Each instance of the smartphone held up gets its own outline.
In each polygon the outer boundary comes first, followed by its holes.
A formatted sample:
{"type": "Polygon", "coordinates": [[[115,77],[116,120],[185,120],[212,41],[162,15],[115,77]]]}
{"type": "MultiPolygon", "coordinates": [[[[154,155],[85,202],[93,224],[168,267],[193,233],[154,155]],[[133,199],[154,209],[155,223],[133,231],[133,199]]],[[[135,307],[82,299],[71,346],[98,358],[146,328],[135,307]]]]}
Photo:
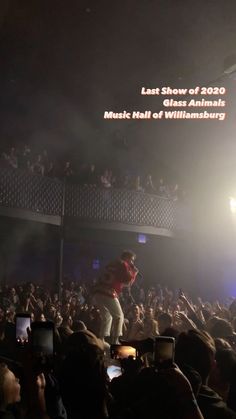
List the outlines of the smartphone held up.
{"type": "Polygon", "coordinates": [[[22,314],[17,314],[15,320],[15,335],[17,344],[22,345],[28,343],[28,331],[30,330],[31,326],[31,318],[30,314],[20,313],[22,314]]]}
{"type": "Polygon", "coordinates": [[[38,322],[33,322],[31,325],[31,345],[32,351],[35,356],[53,356],[54,352],[54,323],[49,321],[44,322],[40,321],[38,322]]]}
{"type": "Polygon", "coordinates": [[[154,360],[155,366],[159,369],[168,368],[172,367],[174,362],[175,346],[175,339],[172,337],[159,336],[155,338],[154,349],[154,360]]]}
{"type": "Polygon", "coordinates": [[[114,359],[119,360],[127,358],[130,356],[132,356],[134,360],[135,359],[137,358],[137,351],[134,347],[126,345],[111,345],[110,351],[111,353],[111,358],[114,359]]]}

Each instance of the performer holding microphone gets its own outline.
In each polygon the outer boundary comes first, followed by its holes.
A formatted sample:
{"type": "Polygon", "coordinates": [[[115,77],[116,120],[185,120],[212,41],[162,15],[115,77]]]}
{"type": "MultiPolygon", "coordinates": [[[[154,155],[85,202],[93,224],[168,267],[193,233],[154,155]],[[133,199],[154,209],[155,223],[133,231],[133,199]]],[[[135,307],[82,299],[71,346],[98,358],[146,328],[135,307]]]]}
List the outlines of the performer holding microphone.
{"type": "Polygon", "coordinates": [[[100,338],[104,340],[106,337],[110,337],[110,344],[119,344],[119,337],[122,336],[122,332],[124,319],[124,315],[118,298],[124,287],[132,286],[139,271],[134,264],[136,256],[132,251],[127,250],[122,253],[119,259],[109,263],[106,267],[104,273],[96,285],[94,290],[93,303],[95,305],[100,309],[101,319],[101,323],[100,338]]]}

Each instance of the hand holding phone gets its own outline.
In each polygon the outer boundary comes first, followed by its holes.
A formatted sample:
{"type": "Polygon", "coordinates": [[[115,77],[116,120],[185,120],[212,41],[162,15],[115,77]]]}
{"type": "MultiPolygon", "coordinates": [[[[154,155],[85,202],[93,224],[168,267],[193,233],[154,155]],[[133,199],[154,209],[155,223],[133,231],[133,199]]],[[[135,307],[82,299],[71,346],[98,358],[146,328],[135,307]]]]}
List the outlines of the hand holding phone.
{"type": "Polygon", "coordinates": [[[17,314],[15,318],[15,332],[16,342],[21,345],[23,345],[26,343],[28,343],[28,329],[30,329],[31,323],[31,318],[30,314],[24,313],[20,313],[22,314],[17,314]]]}
{"type": "Polygon", "coordinates": [[[175,339],[172,337],[159,336],[155,338],[154,351],[154,358],[155,366],[159,369],[172,367],[174,363],[175,339]]]}
{"type": "Polygon", "coordinates": [[[40,322],[33,322],[31,325],[31,345],[33,354],[37,356],[43,356],[45,355],[49,356],[53,356],[54,352],[54,323],[49,321],[43,322],[38,321],[40,322]]]}
{"type": "Polygon", "coordinates": [[[54,365],[54,323],[49,321],[43,322],[34,322],[31,324],[30,341],[30,355],[32,358],[32,362],[34,373],[38,374],[52,370],[54,365]]]}
{"type": "Polygon", "coordinates": [[[110,381],[114,378],[118,377],[122,374],[121,367],[117,365],[109,365],[107,368],[107,374],[110,380],[110,381]]]}

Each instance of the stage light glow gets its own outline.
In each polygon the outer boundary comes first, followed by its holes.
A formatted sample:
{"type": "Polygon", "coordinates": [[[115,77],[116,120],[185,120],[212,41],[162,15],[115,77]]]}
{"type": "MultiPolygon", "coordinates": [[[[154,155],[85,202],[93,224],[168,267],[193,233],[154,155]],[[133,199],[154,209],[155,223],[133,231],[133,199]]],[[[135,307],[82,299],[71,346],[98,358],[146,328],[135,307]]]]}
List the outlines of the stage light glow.
{"type": "Polygon", "coordinates": [[[138,242],[142,244],[145,244],[147,241],[147,236],[144,234],[138,234],[138,242]]]}
{"type": "Polygon", "coordinates": [[[229,197],[230,205],[230,209],[233,214],[235,214],[236,212],[236,199],[233,197],[229,197]]]}
{"type": "Polygon", "coordinates": [[[100,268],[100,260],[98,259],[94,259],[92,263],[92,266],[94,270],[99,270],[100,268]]]}

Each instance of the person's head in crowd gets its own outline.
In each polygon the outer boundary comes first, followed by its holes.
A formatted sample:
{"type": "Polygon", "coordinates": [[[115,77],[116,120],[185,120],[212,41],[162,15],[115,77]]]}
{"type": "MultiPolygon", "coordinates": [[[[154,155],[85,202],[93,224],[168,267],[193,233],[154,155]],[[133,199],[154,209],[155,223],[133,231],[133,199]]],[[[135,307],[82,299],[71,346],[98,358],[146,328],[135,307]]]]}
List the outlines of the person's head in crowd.
{"type": "Polygon", "coordinates": [[[131,295],[130,297],[129,294],[126,299],[126,303],[127,307],[132,307],[133,303],[133,299],[131,295]]]}
{"type": "Polygon", "coordinates": [[[227,308],[223,307],[222,309],[221,307],[220,314],[220,318],[225,319],[228,321],[232,320],[231,319],[231,314],[229,310],[227,308]]]}
{"type": "Polygon", "coordinates": [[[73,330],[74,332],[78,332],[87,330],[87,328],[84,322],[80,320],[75,320],[73,323],[73,330]]]}
{"type": "Polygon", "coordinates": [[[5,337],[5,341],[7,345],[8,345],[10,346],[8,347],[14,351],[15,347],[15,324],[12,322],[6,322],[5,325],[4,333],[5,337]],[[11,347],[11,345],[13,345],[12,348],[11,347]]]}
{"type": "Polygon", "coordinates": [[[99,308],[95,307],[96,306],[91,306],[90,310],[89,311],[89,316],[92,320],[93,319],[100,317],[100,312],[99,308]]]}
{"type": "Polygon", "coordinates": [[[229,337],[233,335],[233,328],[231,324],[231,323],[224,319],[218,318],[214,323],[209,329],[209,331],[212,337],[215,338],[225,338],[229,337]]]}
{"type": "Polygon", "coordinates": [[[14,323],[15,319],[15,314],[16,314],[14,310],[12,309],[8,309],[6,312],[6,321],[10,323],[14,323]]]}
{"type": "Polygon", "coordinates": [[[38,154],[36,158],[37,163],[42,163],[42,155],[40,154],[38,154]]]}
{"type": "Polygon", "coordinates": [[[126,250],[122,252],[121,257],[120,255],[121,260],[125,261],[131,264],[135,264],[134,263],[136,259],[136,255],[133,251],[129,250],[126,250]]]}
{"type": "Polygon", "coordinates": [[[152,297],[156,296],[156,291],[155,287],[151,287],[149,290],[148,294],[150,294],[148,295],[152,297]]]}
{"type": "Polygon", "coordinates": [[[1,306],[0,309],[0,322],[4,321],[5,319],[5,312],[3,308],[1,306]]]}
{"type": "Polygon", "coordinates": [[[149,306],[149,308],[148,306],[145,310],[145,319],[151,320],[149,319],[154,319],[154,312],[153,308],[149,306]]]}
{"type": "Polygon", "coordinates": [[[26,287],[26,292],[34,294],[35,290],[35,285],[31,282],[27,284],[26,287]]]}
{"type": "Polygon", "coordinates": [[[29,148],[28,144],[24,144],[23,151],[23,155],[26,155],[31,153],[31,149],[29,148]]]}
{"type": "Polygon", "coordinates": [[[61,326],[63,321],[63,319],[60,313],[58,312],[56,313],[55,322],[55,327],[57,328],[61,326]]]}
{"type": "Polygon", "coordinates": [[[236,316],[234,317],[233,318],[231,322],[233,327],[234,332],[236,332],[236,316]]]}
{"type": "Polygon", "coordinates": [[[44,313],[39,311],[38,313],[35,313],[35,321],[44,322],[46,321],[46,317],[45,317],[44,313]]]}
{"type": "Polygon", "coordinates": [[[197,397],[200,391],[202,384],[202,380],[200,374],[194,369],[190,366],[186,364],[182,366],[181,365],[181,370],[185,376],[189,381],[191,385],[195,397],[197,397]]]}
{"type": "Polygon", "coordinates": [[[76,307],[78,303],[78,299],[77,296],[73,296],[71,299],[70,305],[72,309],[73,308],[76,307]]]}
{"type": "Polygon", "coordinates": [[[73,324],[73,321],[71,315],[63,315],[62,327],[65,327],[71,329],[73,324]]]}
{"type": "Polygon", "coordinates": [[[216,352],[216,356],[215,357],[216,361],[216,365],[219,369],[222,380],[229,381],[235,376],[236,370],[236,354],[234,350],[230,349],[223,349],[225,350],[220,350],[216,352]]]}
{"type": "Polygon", "coordinates": [[[146,182],[152,183],[153,182],[152,175],[150,174],[148,174],[146,178],[146,182]]]}
{"type": "Polygon", "coordinates": [[[140,319],[140,309],[138,305],[133,305],[131,311],[132,320],[135,321],[141,320],[140,319]]]}
{"type": "Polygon", "coordinates": [[[145,180],[145,184],[144,187],[146,192],[149,193],[154,193],[156,191],[155,187],[153,183],[152,175],[150,174],[148,174],[145,180]]]}
{"type": "Polygon", "coordinates": [[[53,161],[49,161],[47,170],[47,174],[48,176],[52,176],[55,175],[55,165],[53,161]]]}
{"type": "Polygon", "coordinates": [[[215,344],[213,338],[206,332],[200,331],[195,329],[184,332],[179,335],[176,346],[175,355],[176,363],[179,365],[189,365],[200,374],[203,384],[206,384],[211,371],[214,365],[215,351],[215,344]]]}
{"type": "Polygon", "coordinates": [[[15,296],[16,295],[16,291],[14,287],[10,288],[10,294],[11,296],[15,296]]]}
{"type": "Polygon", "coordinates": [[[11,147],[10,151],[10,155],[15,155],[16,154],[16,150],[15,147],[11,147]]]}
{"type": "Polygon", "coordinates": [[[71,309],[70,304],[69,302],[64,302],[63,307],[63,311],[62,313],[64,318],[65,315],[69,315],[70,313],[70,307],[71,309]]]}
{"type": "MultiPolygon", "coordinates": [[[[26,300],[24,297],[20,299],[19,304],[18,302],[16,306],[14,303],[14,305],[16,308],[16,312],[18,313],[22,313],[26,311],[26,300]]],[[[11,305],[11,308],[13,308],[13,305],[11,305]]]]}
{"type": "Polygon", "coordinates": [[[138,191],[142,190],[141,181],[141,177],[138,175],[135,179],[134,185],[134,189],[137,191],[138,191]]]}
{"type": "Polygon", "coordinates": [[[78,294],[82,293],[83,292],[83,288],[84,287],[80,286],[78,288],[78,294]]]}
{"type": "Polygon", "coordinates": [[[160,334],[162,334],[166,329],[171,327],[172,325],[172,316],[168,313],[163,313],[159,314],[157,319],[158,321],[158,326],[160,334]]]}
{"type": "Polygon", "coordinates": [[[222,349],[217,351],[215,357],[216,361],[214,367],[211,372],[209,379],[209,386],[221,396],[226,403],[228,398],[230,387],[230,385],[234,379],[236,372],[236,353],[231,349],[222,349]]]}
{"type": "Polygon", "coordinates": [[[217,321],[219,318],[218,316],[214,315],[210,317],[206,323],[206,329],[210,334],[211,329],[217,321]]]}
{"type": "Polygon", "coordinates": [[[231,312],[231,317],[236,317],[236,299],[234,299],[230,305],[229,308],[230,314],[231,312]]]}
{"type": "Polygon", "coordinates": [[[53,321],[54,321],[54,320],[56,316],[56,307],[54,305],[50,304],[47,311],[47,318],[53,321]]]}
{"type": "Polygon", "coordinates": [[[54,293],[52,298],[52,302],[55,303],[57,303],[59,300],[58,294],[56,293],[54,293]]]}
{"type": "Polygon", "coordinates": [[[206,322],[209,321],[210,317],[211,319],[211,310],[207,308],[203,307],[205,308],[202,308],[202,312],[204,319],[206,322]]]}
{"type": "Polygon", "coordinates": [[[5,336],[5,324],[4,322],[0,322],[0,342],[4,340],[5,336]]]}
{"type": "Polygon", "coordinates": [[[139,303],[139,306],[141,314],[144,316],[145,311],[144,304],[143,303],[139,303]]]}
{"type": "Polygon", "coordinates": [[[32,171],[32,165],[30,160],[27,160],[26,164],[26,168],[28,171],[32,171]]]}
{"type": "Polygon", "coordinates": [[[65,297],[66,301],[70,301],[69,300],[71,296],[71,290],[67,289],[65,289],[65,297]]]}
{"type": "Polygon", "coordinates": [[[18,294],[22,294],[24,290],[22,285],[19,285],[16,287],[17,291],[18,294]]]}
{"type": "Polygon", "coordinates": [[[174,338],[177,339],[180,333],[181,332],[177,329],[173,327],[169,327],[167,328],[162,332],[162,336],[166,336],[167,337],[169,336],[174,338]]]}
{"type": "Polygon", "coordinates": [[[127,357],[129,358],[125,358],[120,361],[122,372],[123,370],[124,375],[134,376],[138,374],[140,372],[143,365],[141,358],[134,359],[132,356],[127,357]]]}
{"type": "Polygon", "coordinates": [[[4,168],[5,166],[6,164],[6,167],[8,167],[8,163],[9,157],[6,152],[3,152],[1,155],[1,163],[5,163],[4,168]]]}
{"type": "Polygon", "coordinates": [[[21,397],[20,396],[20,386],[18,378],[16,378],[13,372],[8,368],[6,364],[2,363],[0,363],[0,411],[5,411],[8,406],[16,403],[20,401],[21,397]]]}
{"type": "Polygon", "coordinates": [[[75,282],[73,281],[71,281],[69,286],[69,290],[72,291],[76,290],[75,289],[75,282]]]}
{"type": "Polygon", "coordinates": [[[42,314],[41,312],[40,316],[40,320],[41,322],[45,322],[46,320],[46,318],[43,312],[42,314]]]}
{"type": "Polygon", "coordinates": [[[230,344],[227,340],[220,338],[216,338],[214,339],[216,350],[217,351],[218,351],[226,349],[232,349],[231,345],[230,344]]]}
{"type": "Polygon", "coordinates": [[[130,188],[131,182],[130,175],[126,174],[125,175],[121,181],[122,186],[125,188],[130,188]]]}
{"type": "MultiPolygon", "coordinates": [[[[98,338],[92,332],[87,329],[85,329],[74,333],[68,338],[67,343],[67,351],[66,355],[68,359],[69,358],[77,359],[79,364],[81,363],[83,359],[87,361],[91,365],[96,363],[98,359],[103,359],[104,353],[104,345],[102,341],[98,338]]],[[[83,322],[80,324],[83,326],[83,322]]]]}
{"type": "Polygon", "coordinates": [[[79,410],[79,416],[88,418],[99,419],[105,417],[104,412],[106,404],[106,373],[104,365],[104,345],[92,332],[86,330],[74,333],[67,339],[66,356],[62,364],[61,381],[61,389],[63,402],[66,408],[69,419],[77,419],[79,410]],[[78,395],[79,394],[81,402],[78,407],[78,395]],[[80,390],[78,393],[78,385],[80,390]]]}

